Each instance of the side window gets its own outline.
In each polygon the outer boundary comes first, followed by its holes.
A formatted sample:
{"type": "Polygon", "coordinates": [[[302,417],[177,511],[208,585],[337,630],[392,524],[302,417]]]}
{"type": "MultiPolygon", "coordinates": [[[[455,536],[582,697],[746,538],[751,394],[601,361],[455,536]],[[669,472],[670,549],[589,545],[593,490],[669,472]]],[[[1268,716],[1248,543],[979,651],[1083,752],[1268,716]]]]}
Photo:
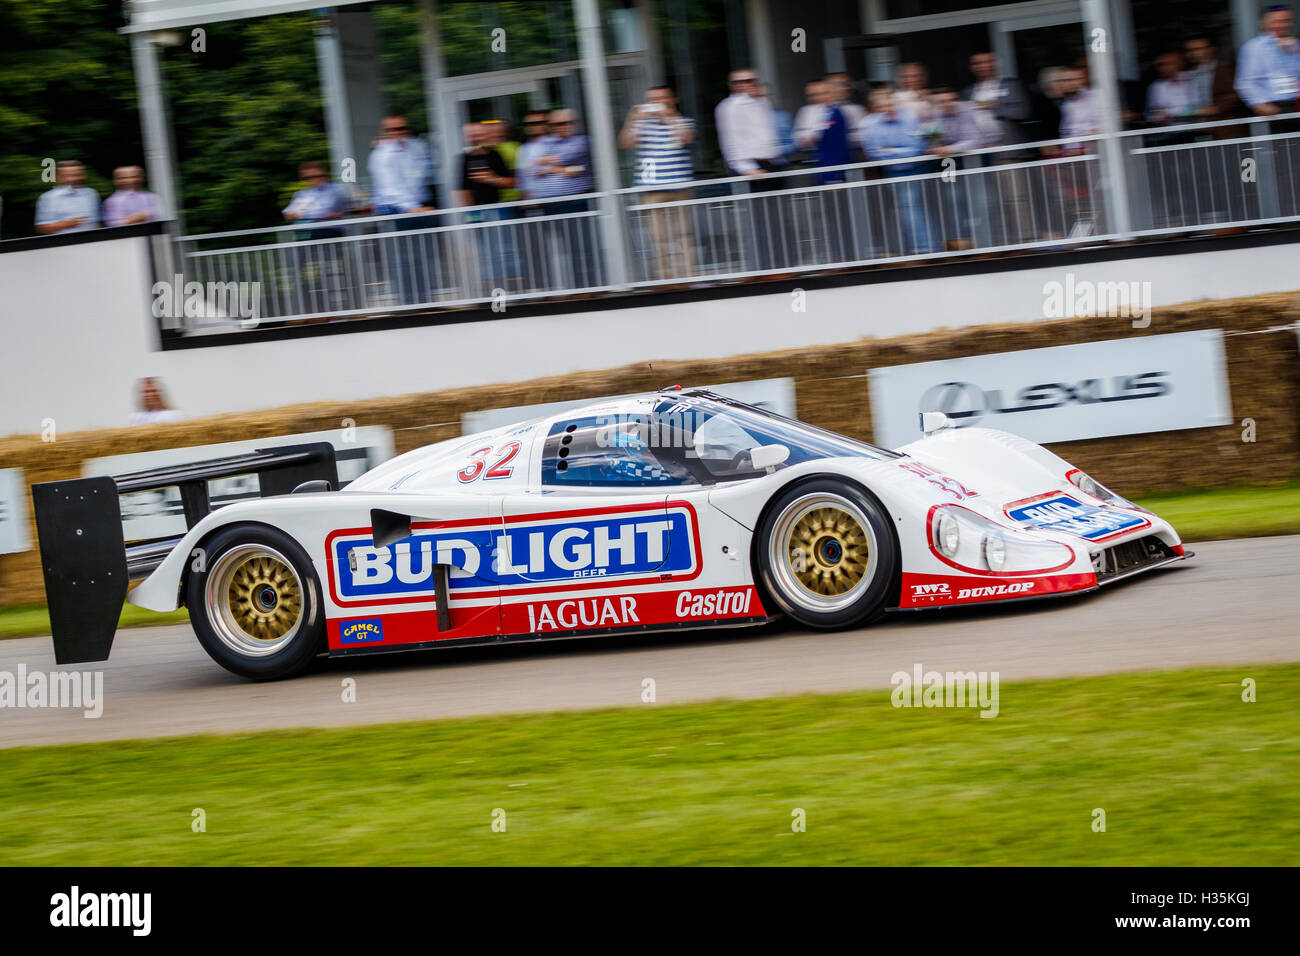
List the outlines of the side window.
{"type": "Polygon", "coordinates": [[[628,488],[669,486],[693,483],[694,479],[680,461],[670,456],[659,457],[638,423],[620,421],[615,418],[590,417],[555,423],[545,442],[541,470],[543,486],[623,487],[628,488]]]}

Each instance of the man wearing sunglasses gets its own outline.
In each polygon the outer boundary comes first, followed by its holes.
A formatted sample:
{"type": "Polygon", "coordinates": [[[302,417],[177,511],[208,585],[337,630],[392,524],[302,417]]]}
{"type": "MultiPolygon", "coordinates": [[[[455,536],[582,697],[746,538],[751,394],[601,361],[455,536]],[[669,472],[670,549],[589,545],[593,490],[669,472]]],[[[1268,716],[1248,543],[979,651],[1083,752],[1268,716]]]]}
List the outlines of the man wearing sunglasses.
{"type": "MultiPolygon", "coordinates": [[[[368,163],[372,184],[371,190],[373,211],[376,216],[433,212],[429,184],[433,174],[429,150],[423,140],[413,137],[405,116],[396,115],[383,118],[380,129],[381,135],[371,152],[368,163]]],[[[392,252],[389,264],[396,277],[395,291],[402,306],[428,301],[430,287],[428,276],[433,273],[432,239],[428,234],[390,240],[392,252]]],[[[429,219],[409,217],[394,221],[397,231],[421,229],[434,225],[429,219]]]]}
{"type": "Polygon", "coordinates": [[[525,114],[523,123],[525,140],[520,146],[515,157],[515,170],[516,186],[521,192],[523,199],[531,199],[535,196],[532,172],[542,152],[543,143],[548,129],[546,112],[542,110],[534,110],[525,114]]]}
{"type": "MultiPolygon", "coordinates": [[[[785,168],[772,103],[763,94],[757,71],[747,68],[731,71],[728,80],[730,95],[721,101],[715,109],[716,129],[723,158],[731,174],[751,178],[749,191],[756,192],[780,189],[792,184],[783,177],[769,180],[766,174],[785,168]]],[[[750,213],[752,228],[747,235],[745,256],[748,268],[767,272],[776,267],[780,257],[781,215],[781,197],[747,199],[744,204],[750,213]]]]}
{"type": "MultiPolygon", "coordinates": [[[[308,185],[296,192],[282,213],[286,221],[304,224],[305,228],[295,234],[295,239],[300,242],[343,237],[343,229],[333,225],[319,225],[342,219],[351,207],[349,196],[339,184],[333,182],[326,166],[321,162],[310,161],[300,164],[300,178],[308,185]]],[[[305,307],[309,313],[338,311],[349,307],[344,289],[347,285],[342,244],[332,243],[293,246],[293,259],[299,279],[298,287],[307,301],[305,307]]]]}
{"type": "MultiPolygon", "coordinates": [[[[532,198],[543,200],[559,200],[588,193],[594,188],[588,137],[577,132],[577,119],[574,110],[559,108],[548,113],[548,135],[541,140],[530,171],[532,198]]],[[[571,199],[566,201],[549,201],[541,205],[541,216],[562,218],[549,219],[543,232],[545,242],[559,258],[551,263],[547,285],[560,284],[575,289],[585,289],[599,284],[598,264],[599,246],[596,219],[578,214],[590,212],[589,199],[571,199]]]]}
{"type": "Polygon", "coordinates": [[[380,139],[371,151],[368,166],[372,181],[372,203],[376,215],[428,212],[433,208],[429,201],[429,186],[432,170],[428,149],[422,140],[410,136],[410,127],[403,116],[390,116],[382,121],[380,139]]]}

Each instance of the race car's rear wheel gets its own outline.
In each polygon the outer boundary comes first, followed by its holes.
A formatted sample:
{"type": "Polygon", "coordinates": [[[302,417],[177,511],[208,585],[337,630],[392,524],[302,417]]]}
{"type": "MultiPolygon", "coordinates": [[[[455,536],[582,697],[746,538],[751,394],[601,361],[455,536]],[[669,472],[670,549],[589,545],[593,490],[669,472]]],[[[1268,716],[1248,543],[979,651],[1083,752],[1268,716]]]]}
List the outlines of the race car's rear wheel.
{"type": "Polygon", "coordinates": [[[874,497],[854,485],[835,478],[817,478],[788,487],[769,506],[758,529],[756,562],[764,590],[786,614],[804,624],[821,628],[835,628],[867,623],[882,614],[897,569],[898,550],[886,511],[874,497]]]}
{"type": "Polygon", "coordinates": [[[217,663],[243,677],[264,680],[287,677],[303,669],[322,648],[324,631],[319,584],[308,556],[296,542],[281,532],[263,525],[237,525],[222,529],[203,544],[203,563],[189,574],[186,597],[193,626],[202,646],[217,663]]]}

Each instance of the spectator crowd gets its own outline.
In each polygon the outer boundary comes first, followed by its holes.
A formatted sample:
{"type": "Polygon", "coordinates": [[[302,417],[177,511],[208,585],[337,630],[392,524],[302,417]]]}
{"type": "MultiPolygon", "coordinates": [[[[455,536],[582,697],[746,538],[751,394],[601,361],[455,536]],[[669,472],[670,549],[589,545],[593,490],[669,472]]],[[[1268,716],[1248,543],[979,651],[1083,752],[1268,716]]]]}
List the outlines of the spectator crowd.
{"type": "MultiPolygon", "coordinates": [[[[1007,73],[992,52],[970,56],[966,86],[931,85],[925,63],[902,62],[890,82],[858,86],[847,73],[833,72],[807,82],[803,102],[792,115],[773,100],[756,69],[734,69],[712,119],[725,173],[747,184],[749,235],[740,237],[747,271],[773,272],[790,264],[778,245],[799,237],[781,201],[764,201],[763,193],[867,180],[891,180],[875,238],[863,245],[862,213],[845,189],[823,191],[812,219],[829,262],[1059,239],[1092,218],[1097,186],[1067,164],[1093,153],[1104,126],[1104,97],[1092,84],[1086,60],[1042,70],[1031,82],[1007,73]],[[970,187],[938,192],[932,172],[975,170],[988,174],[960,180],[970,187]],[[1057,221],[1029,193],[1039,189],[1068,214],[1057,221]],[[1034,181],[1015,171],[1040,158],[1066,163],[1043,167],[1034,181]]],[[[486,285],[527,291],[540,270],[551,274],[543,286],[581,291],[602,283],[590,144],[573,109],[528,111],[517,139],[508,122],[495,118],[467,124],[462,131],[463,153],[444,175],[459,221],[473,227],[473,238],[450,251],[426,234],[451,220],[437,218],[431,151],[403,116],[384,117],[367,162],[372,187],[365,202],[332,180],[326,163],[307,161],[299,169],[303,184],[282,212],[298,239],[338,239],[347,233],[339,221],[364,213],[393,218],[381,228],[397,233],[387,265],[403,302],[426,301],[440,279],[429,255],[468,260],[486,285]],[[545,216],[536,229],[492,229],[492,224],[545,216]]],[[[1300,97],[1300,49],[1290,8],[1271,5],[1260,18],[1260,33],[1242,46],[1234,69],[1206,36],[1193,36],[1154,57],[1155,79],[1149,85],[1119,84],[1120,126],[1148,129],[1151,143],[1166,144],[1251,135],[1247,125],[1162,130],[1195,122],[1259,118],[1274,132],[1293,132],[1300,125],[1268,118],[1297,111],[1300,97]]],[[[617,132],[616,146],[629,154],[642,278],[659,282],[690,279],[700,275],[699,202],[694,186],[699,126],[683,114],[673,88],[658,84],[627,114],[617,132]]],[[[36,227],[45,234],[156,220],[163,214],[137,166],[114,171],[115,192],[101,203],[76,161],[57,163],[57,185],[38,200],[36,227]]]]}

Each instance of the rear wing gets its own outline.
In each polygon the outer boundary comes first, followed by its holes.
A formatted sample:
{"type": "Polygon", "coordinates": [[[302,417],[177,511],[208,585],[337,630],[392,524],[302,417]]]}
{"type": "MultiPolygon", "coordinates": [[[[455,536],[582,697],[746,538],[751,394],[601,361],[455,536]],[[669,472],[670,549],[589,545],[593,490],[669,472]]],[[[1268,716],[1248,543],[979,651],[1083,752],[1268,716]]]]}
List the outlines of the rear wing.
{"type": "Polygon", "coordinates": [[[147,577],[177,545],[182,537],[160,538],[126,544],[118,496],[177,486],[188,530],[211,511],[207,482],[212,479],[257,473],[262,497],[287,494],[308,482],[329,482],[310,490],[330,490],[339,486],[334,448],[327,441],[263,449],[250,453],[120,475],[73,479],[33,484],[32,493],[41,561],[57,664],[107,660],[130,582],[147,577]]]}

